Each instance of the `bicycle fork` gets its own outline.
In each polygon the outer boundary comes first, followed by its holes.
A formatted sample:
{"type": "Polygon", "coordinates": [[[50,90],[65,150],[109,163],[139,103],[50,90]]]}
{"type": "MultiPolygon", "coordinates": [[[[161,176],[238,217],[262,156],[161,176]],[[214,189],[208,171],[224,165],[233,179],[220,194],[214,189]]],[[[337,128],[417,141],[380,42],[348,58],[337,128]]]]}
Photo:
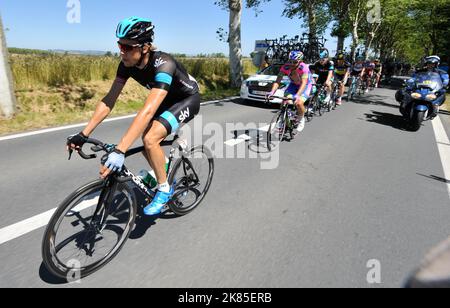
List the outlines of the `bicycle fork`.
{"type": "Polygon", "coordinates": [[[106,219],[109,214],[107,204],[111,204],[113,200],[114,195],[114,191],[116,190],[118,184],[116,181],[112,181],[109,177],[104,183],[94,214],[93,214],[91,223],[98,234],[102,233],[106,226],[106,219]]]}

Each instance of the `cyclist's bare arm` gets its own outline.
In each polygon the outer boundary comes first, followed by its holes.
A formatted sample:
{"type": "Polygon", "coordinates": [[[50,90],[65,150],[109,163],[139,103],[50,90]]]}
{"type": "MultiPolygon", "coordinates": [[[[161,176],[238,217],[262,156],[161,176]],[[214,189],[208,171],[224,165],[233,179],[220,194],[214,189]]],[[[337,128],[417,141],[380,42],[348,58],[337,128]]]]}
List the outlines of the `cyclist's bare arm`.
{"type": "Polygon", "coordinates": [[[115,104],[126,83],[120,79],[116,79],[113,83],[111,88],[109,92],[97,106],[94,114],[88,124],[83,131],[83,135],[89,136],[96,128],[110,113],[114,107],[115,104]]]}
{"type": "Polygon", "coordinates": [[[277,79],[273,85],[271,92],[271,93],[275,93],[278,89],[282,80],[283,76],[283,74],[279,74],[277,78],[277,79]]]}
{"type": "Polygon", "coordinates": [[[163,89],[153,88],[150,93],[146,100],[144,107],[140,111],[135,118],[133,122],[117,147],[117,149],[125,153],[132,145],[144,132],[153,118],[161,104],[169,92],[163,89]]]}
{"type": "Polygon", "coordinates": [[[333,70],[330,70],[328,74],[328,76],[326,82],[327,84],[331,83],[331,79],[333,76],[333,70]]]}

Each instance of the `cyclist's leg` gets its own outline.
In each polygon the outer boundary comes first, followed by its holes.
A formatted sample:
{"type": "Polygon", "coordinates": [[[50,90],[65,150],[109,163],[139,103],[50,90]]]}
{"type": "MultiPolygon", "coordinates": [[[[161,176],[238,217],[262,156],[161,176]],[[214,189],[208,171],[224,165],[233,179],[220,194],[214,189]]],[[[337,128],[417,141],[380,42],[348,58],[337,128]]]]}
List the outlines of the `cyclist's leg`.
{"type": "Polygon", "coordinates": [[[165,168],[165,160],[164,153],[160,145],[161,142],[169,135],[177,131],[181,124],[189,122],[199,113],[200,107],[200,95],[196,94],[174,104],[168,108],[164,108],[162,113],[157,113],[155,120],[154,129],[151,128],[144,138],[144,145],[146,146],[148,157],[149,155],[152,162],[152,166],[156,165],[155,173],[160,184],[165,182],[167,179],[165,168]],[[155,161],[151,156],[156,155],[155,161]]]}
{"type": "Polygon", "coordinates": [[[200,107],[200,95],[196,94],[174,104],[167,109],[167,104],[164,104],[156,114],[156,119],[150,124],[148,129],[144,132],[143,141],[149,163],[155,172],[159,186],[158,187],[158,192],[151,204],[144,209],[145,215],[154,215],[159,214],[164,206],[171,198],[173,191],[173,187],[169,187],[171,183],[167,183],[167,174],[165,168],[165,155],[160,143],[170,134],[178,130],[180,124],[189,122],[198,114],[200,107]]]}
{"type": "Polygon", "coordinates": [[[345,88],[344,83],[344,79],[345,75],[336,75],[336,77],[335,77],[338,83],[339,90],[338,91],[337,103],[339,104],[341,103],[341,99],[344,93],[345,88]]]}
{"type": "Polygon", "coordinates": [[[381,78],[381,72],[379,72],[377,73],[376,84],[377,89],[379,87],[379,83],[381,78]]]}
{"type": "MultiPolygon", "coordinates": [[[[328,73],[326,75],[324,74],[319,74],[319,77],[317,81],[317,84],[325,86],[325,83],[327,79],[328,73]]],[[[330,97],[331,93],[331,91],[328,86],[325,87],[327,98],[326,97],[325,102],[327,102],[329,97],[330,97]]]]}
{"type": "Polygon", "coordinates": [[[308,84],[303,92],[303,93],[300,94],[300,102],[296,104],[297,109],[300,119],[303,118],[304,115],[306,111],[305,104],[307,102],[311,95],[312,89],[312,84],[308,84]]]}
{"type": "Polygon", "coordinates": [[[299,119],[297,129],[298,133],[299,132],[303,131],[305,126],[305,119],[304,115],[306,111],[305,106],[306,100],[307,102],[310,97],[310,96],[312,88],[312,84],[309,84],[305,90],[301,95],[299,101],[296,105],[298,111],[299,119]]]}
{"type": "Polygon", "coordinates": [[[297,94],[299,89],[299,85],[297,85],[294,83],[290,83],[286,90],[285,89],[284,96],[287,97],[292,97],[293,101],[291,102],[295,104],[296,99],[295,98],[297,94]]]}

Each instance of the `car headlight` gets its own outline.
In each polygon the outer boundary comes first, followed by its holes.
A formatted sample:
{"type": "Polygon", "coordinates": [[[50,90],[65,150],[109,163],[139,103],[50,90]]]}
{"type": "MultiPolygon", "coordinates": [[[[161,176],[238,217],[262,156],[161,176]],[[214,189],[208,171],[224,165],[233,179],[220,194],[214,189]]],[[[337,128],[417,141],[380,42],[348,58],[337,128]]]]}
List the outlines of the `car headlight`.
{"type": "Polygon", "coordinates": [[[428,94],[426,97],[427,100],[434,100],[438,97],[434,94],[428,94]]]}
{"type": "Polygon", "coordinates": [[[419,99],[423,96],[419,93],[415,93],[417,92],[411,94],[412,99],[413,98],[415,99],[419,99]]]}

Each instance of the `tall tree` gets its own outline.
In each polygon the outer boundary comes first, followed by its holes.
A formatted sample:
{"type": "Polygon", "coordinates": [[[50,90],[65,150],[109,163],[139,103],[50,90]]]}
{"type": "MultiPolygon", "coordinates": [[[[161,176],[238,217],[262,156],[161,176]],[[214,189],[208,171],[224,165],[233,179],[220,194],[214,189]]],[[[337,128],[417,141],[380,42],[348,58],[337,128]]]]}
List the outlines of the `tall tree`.
{"type": "Polygon", "coordinates": [[[2,110],[5,117],[8,118],[12,117],[15,111],[16,101],[14,92],[13,81],[10,67],[9,62],[9,57],[3,27],[1,16],[0,17],[0,106],[2,110]]]}
{"type": "Polygon", "coordinates": [[[356,51],[359,44],[359,28],[362,21],[366,16],[367,8],[367,4],[368,0],[352,0],[349,9],[349,18],[351,25],[352,41],[351,50],[351,54],[352,60],[355,60],[356,55],[356,51]]]}
{"type": "Polygon", "coordinates": [[[286,6],[284,10],[283,15],[290,18],[298,17],[304,20],[303,28],[304,27],[309,29],[310,38],[314,39],[318,36],[324,33],[332,17],[329,13],[329,0],[283,0],[286,6]]]}
{"type": "MultiPolygon", "coordinates": [[[[228,42],[229,46],[230,72],[230,82],[232,87],[240,87],[243,79],[242,51],[241,42],[241,19],[243,3],[243,0],[216,0],[215,4],[229,11],[230,15],[229,20],[228,42]]],[[[261,3],[271,1],[269,0],[246,0],[246,7],[255,9],[257,14],[261,3]]]]}
{"type": "Polygon", "coordinates": [[[335,22],[332,31],[331,35],[338,38],[337,47],[337,51],[343,51],[344,49],[345,38],[350,34],[349,13],[349,6],[352,0],[330,0],[330,10],[333,16],[335,22]]]}

